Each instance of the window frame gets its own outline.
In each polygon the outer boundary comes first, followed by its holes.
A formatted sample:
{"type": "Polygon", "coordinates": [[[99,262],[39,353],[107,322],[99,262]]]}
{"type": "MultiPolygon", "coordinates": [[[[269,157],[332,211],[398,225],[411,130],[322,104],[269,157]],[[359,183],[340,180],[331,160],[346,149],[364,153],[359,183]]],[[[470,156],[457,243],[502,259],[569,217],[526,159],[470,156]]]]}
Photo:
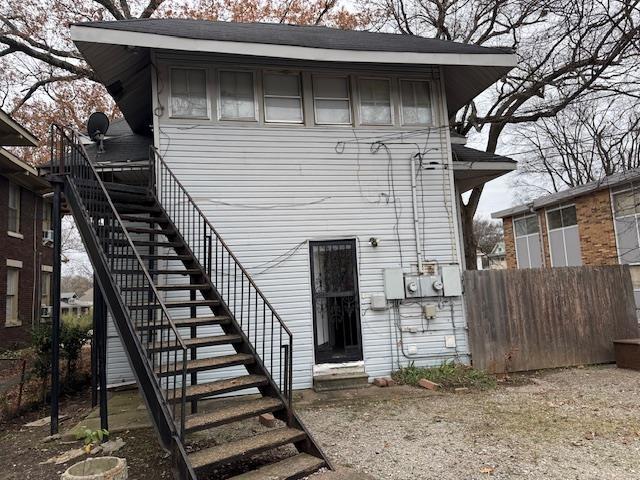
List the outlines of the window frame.
{"type": "Polygon", "coordinates": [[[41,307],[52,307],[52,281],[53,275],[51,271],[42,270],[41,273],[40,296],[41,303],[41,307]],[[45,278],[48,278],[48,289],[45,289],[45,278]],[[45,297],[49,302],[44,302],[45,297]]]}
{"type": "Polygon", "coordinates": [[[169,104],[169,118],[173,119],[192,120],[190,119],[203,120],[211,120],[211,101],[209,91],[209,73],[207,68],[203,67],[179,66],[169,66],[169,87],[168,91],[169,99],[168,106],[169,104]],[[207,108],[207,112],[206,116],[177,114],[173,113],[172,90],[172,72],[175,70],[196,70],[203,71],[205,76],[204,81],[206,106],[207,108]]]}
{"type": "MultiPolygon", "coordinates": [[[[576,203],[570,203],[568,204],[563,204],[555,206],[551,208],[545,209],[545,216],[547,236],[547,243],[549,251],[549,256],[551,264],[551,267],[568,267],[568,252],[565,231],[570,228],[574,228],[578,229],[578,237],[580,250],[581,250],[581,246],[579,233],[576,203]],[[549,218],[549,213],[560,211],[561,219],[562,222],[562,209],[573,208],[576,213],[576,222],[574,225],[557,227],[553,228],[550,227],[549,218]],[[551,238],[550,231],[562,231],[562,236],[564,256],[565,264],[561,265],[555,265],[555,264],[551,242],[551,238]]],[[[582,264],[582,256],[581,258],[581,266],[582,264]]]]}
{"type": "Polygon", "coordinates": [[[634,183],[630,183],[628,186],[615,190],[610,188],[610,205],[612,216],[618,261],[619,264],[634,265],[640,265],[640,261],[623,263],[622,254],[620,248],[620,243],[618,233],[618,226],[616,220],[620,218],[628,218],[633,217],[635,222],[636,232],[636,238],[640,247],[640,233],[639,229],[640,225],[640,212],[634,212],[633,214],[616,216],[615,201],[615,196],[619,194],[630,193],[634,196],[638,190],[634,183]]]}
{"type": "Polygon", "coordinates": [[[223,68],[216,69],[216,101],[217,113],[216,118],[218,122],[230,122],[235,123],[239,122],[252,123],[258,123],[260,119],[260,112],[258,84],[258,70],[253,69],[223,68]],[[252,76],[254,114],[253,118],[248,117],[244,118],[224,118],[222,115],[222,103],[221,74],[222,72],[237,73],[250,73],[252,76]]]}
{"type": "Polygon", "coordinates": [[[393,79],[389,77],[367,76],[359,76],[356,78],[358,102],[358,125],[369,127],[387,127],[395,125],[395,107],[394,96],[393,79]],[[390,123],[367,123],[363,122],[362,113],[363,112],[362,105],[362,93],[361,82],[364,80],[382,80],[387,82],[389,86],[389,95],[390,117],[390,123]]]}
{"type": "Polygon", "coordinates": [[[352,82],[350,75],[346,75],[325,73],[320,73],[318,74],[311,72],[311,89],[314,117],[314,125],[319,125],[323,126],[328,125],[353,126],[354,121],[352,82]],[[345,123],[341,122],[319,122],[317,115],[317,109],[316,100],[348,101],[349,121],[345,123]],[[346,80],[347,94],[347,98],[331,97],[316,97],[315,93],[316,79],[320,79],[322,78],[338,78],[346,80]]]}
{"type": "Polygon", "coordinates": [[[421,127],[435,126],[435,115],[434,106],[435,102],[434,95],[433,81],[422,78],[414,78],[400,77],[398,80],[398,103],[400,111],[400,126],[421,127]],[[431,113],[431,121],[428,123],[407,123],[404,118],[404,106],[402,92],[402,82],[421,82],[427,84],[428,88],[428,97],[430,102],[429,109],[431,113]]]}
{"type": "Polygon", "coordinates": [[[516,256],[516,262],[519,269],[526,267],[521,267],[518,252],[518,244],[517,240],[520,238],[527,237],[527,251],[529,267],[525,268],[540,268],[544,266],[544,255],[542,251],[540,251],[541,263],[540,267],[531,267],[531,251],[528,239],[534,236],[538,236],[539,246],[541,249],[542,245],[542,241],[540,237],[541,230],[540,219],[538,213],[529,213],[531,214],[522,215],[517,217],[513,217],[512,222],[512,226],[514,238],[514,245],[516,256]],[[535,216],[538,227],[538,232],[518,236],[516,226],[516,221],[523,219],[529,218],[535,216]]]}
{"type": "Polygon", "coordinates": [[[9,212],[14,209],[11,206],[11,192],[13,188],[17,193],[17,207],[15,208],[16,212],[16,229],[12,229],[9,223],[9,215],[8,217],[7,230],[9,234],[21,235],[21,206],[22,200],[21,198],[22,190],[21,186],[15,183],[10,181],[8,191],[8,202],[7,206],[9,212]]]}
{"type": "Polygon", "coordinates": [[[264,124],[280,124],[303,125],[305,124],[304,93],[304,87],[301,71],[264,70],[261,71],[261,96],[264,124]],[[299,99],[300,113],[301,118],[300,121],[284,120],[267,120],[267,98],[295,99],[299,99]],[[270,74],[292,76],[296,76],[298,81],[298,86],[299,96],[268,95],[266,92],[265,83],[265,76],[270,74]]]}
{"type": "Polygon", "coordinates": [[[20,318],[19,304],[20,296],[20,268],[16,267],[8,266],[6,268],[6,281],[5,304],[5,327],[18,327],[22,325],[22,322],[20,318]],[[14,294],[9,295],[9,287],[10,283],[9,278],[10,272],[15,272],[15,280],[16,286],[14,294]],[[14,318],[10,318],[8,310],[11,301],[11,303],[15,316],[14,318]]]}

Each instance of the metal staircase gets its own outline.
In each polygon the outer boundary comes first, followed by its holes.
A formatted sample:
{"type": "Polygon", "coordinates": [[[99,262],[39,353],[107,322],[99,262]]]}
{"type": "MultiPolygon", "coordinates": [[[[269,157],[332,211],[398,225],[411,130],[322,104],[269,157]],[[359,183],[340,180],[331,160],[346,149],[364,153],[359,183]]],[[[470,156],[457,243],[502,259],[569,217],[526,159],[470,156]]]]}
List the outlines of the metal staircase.
{"type": "Polygon", "coordinates": [[[123,180],[125,167],[102,167],[91,162],[77,136],[66,128],[52,126],[52,173],[64,182],[65,200],[76,222],[94,269],[95,275],[119,334],[163,447],[172,453],[176,479],[229,478],[218,474],[218,467],[237,461],[249,470],[232,478],[280,480],[301,478],[331,465],[294,412],[292,404],[292,334],[234,255],[162,159],[153,154],[145,173],[148,184],[142,185],[123,180]],[[282,426],[236,440],[190,451],[189,434],[254,417],[271,412],[280,421],[282,426]],[[291,444],[296,453],[253,469],[252,456],[291,444]],[[256,393],[242,399],[207,402],[207,412],[199,413],[199,401],[253,388],[256,393]]]}

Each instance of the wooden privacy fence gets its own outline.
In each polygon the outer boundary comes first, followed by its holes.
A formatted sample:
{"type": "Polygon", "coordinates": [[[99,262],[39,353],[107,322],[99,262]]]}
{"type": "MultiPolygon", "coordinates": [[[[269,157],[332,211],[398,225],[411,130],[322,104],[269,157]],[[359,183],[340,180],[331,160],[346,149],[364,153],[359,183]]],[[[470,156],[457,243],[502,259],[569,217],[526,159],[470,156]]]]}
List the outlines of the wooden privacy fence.
{"type": "Polygon", "coordinates": [[[465,299],[473,366],[494,373],[531,370],[585,364],[607,363],[614,360],[613,339],[639,337],[632,283],[628,267],[622,266],[536,269],[465,271],[465,299]]]}

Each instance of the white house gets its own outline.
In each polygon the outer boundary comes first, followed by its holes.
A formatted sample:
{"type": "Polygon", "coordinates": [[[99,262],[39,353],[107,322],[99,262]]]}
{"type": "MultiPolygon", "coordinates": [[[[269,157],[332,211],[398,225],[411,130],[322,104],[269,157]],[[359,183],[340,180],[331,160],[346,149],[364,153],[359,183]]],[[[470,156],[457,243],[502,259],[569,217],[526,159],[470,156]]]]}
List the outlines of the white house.
{"type": "MultiPolygon", "coordinates": [[[[460,273],[464,267],[458,208],[459,194],[515,168],[515,161],[464,147],[464,139],[452,138],[449,119],[456,111],[505,75],[517,61],[512,51],[409,36],[273,24],[241,24],[175,19],[82,23],[72,26],[72,39],[121,109],[125,120],[113,123],[97,162],[145,163],[150,144],[221,235],[293,333],[293,388],[310,388],[318,376],[338,372],[358,379],[380,377],[408,364],[433,365],[450,360],[470,362],[460,273]]],[[[108,344],[108,378],[111,385],[134,380],[114,328],[108,344]]],[[[216,371],[205,374],[216,379],[216,371]]]]}

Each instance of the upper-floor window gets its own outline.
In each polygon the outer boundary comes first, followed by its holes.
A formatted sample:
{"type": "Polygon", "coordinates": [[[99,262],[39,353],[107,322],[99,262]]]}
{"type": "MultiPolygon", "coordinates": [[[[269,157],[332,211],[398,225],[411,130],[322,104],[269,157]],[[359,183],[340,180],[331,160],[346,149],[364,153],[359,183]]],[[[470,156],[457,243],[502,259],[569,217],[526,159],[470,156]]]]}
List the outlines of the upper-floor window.
{"type": "Polygon", "coordinates": [[[402,107],[402,123],[405,125],[428,125],[432,124],[432,117],[430,88],[429,83],[424,81],[410,80],[400,80],[400,88],[402,107]]]}
{"type": "Polygon", "coordinates": [[[361,78],[358,83],[360,106],[359,104],[360,116],[360,123],[364,125],[390,125],[393,123],[392,119],[391,96],[391,84],[389,79],[377,79],[361,78]]]}
{"type": "Polygon", "coordinates": [[[547,210],[547,219],[549,242],[551,261],[551,265],[555,267],[570,266],[578,266],[582,265],[580,241],[578,229],[576,209],[574,205],[569,205],[547,210]]]}
{"type": "Polygon", "coordinates": [[[348,76],[322,76],[318,75],[313,77],[313,88],[315,120],[315,124],[332,124],[347,125],[352,123],[351,112],[351,107],[348,76]]]}
{"type": "Polygon", "coordinates": [[[200,69],[171,68],[171,116],[176,117],[201,118],[209,118],[206,82],[206,70],[200,69]]]}
{"type": "Polygon", "coordinates": [[[221,120],[244,120],[255,121],[257,116],[256,113],[254,73],[249,71],[219,71],[219,116],[221,120]]]}
{"type": "Polygon", "coordinates": [[[8,220],[8,231],[18,233],[20,232],[20,222],[21,200],[21,188],[17,185],[9,182],[8,220]]]}
{"type": "Polygon", "coordinates": [[[633,189],[613,194],[613,203],[615,219],[615,227],[618,249],[618,255],[621,263],[630,264],[636,264],[640,263],[640,232],[639,228],[640,204],[640,193],[633,189]]]}
{"type": "Polygon", "coordinates": [[[52,305],[52,273],[47,271],[41,271],[41,306],[48,307],[52,305]]]}
{"type": "Polygon", "coordinates": [[[263,78],[264,106],[264,114],[266,122],[303,123],[303,111],[300,78],[300,74],[278,73],[264,73],[263,78]]]}
{"type": "Polygon", "coordinates": [[[17,326],[21,325],[21,321],[19,317],[19,269],[11,267],[7,267],[7,280],[6,295],[5,326],[17,326]]]}
{"type": "Polygon", "coordinates": [[[538,215],[534,214],[514,219],[514,228],[516,248],[517,263],[519,268],[537,268],[542,266],[542,258],[539,231],[538,215]]]}
{"type": "Polygon", "coordinates": [[[43,232],[47,231],[52,230],[52,205],[47,202],[43,202],[43,209],[42,228],[43,232]]]}

